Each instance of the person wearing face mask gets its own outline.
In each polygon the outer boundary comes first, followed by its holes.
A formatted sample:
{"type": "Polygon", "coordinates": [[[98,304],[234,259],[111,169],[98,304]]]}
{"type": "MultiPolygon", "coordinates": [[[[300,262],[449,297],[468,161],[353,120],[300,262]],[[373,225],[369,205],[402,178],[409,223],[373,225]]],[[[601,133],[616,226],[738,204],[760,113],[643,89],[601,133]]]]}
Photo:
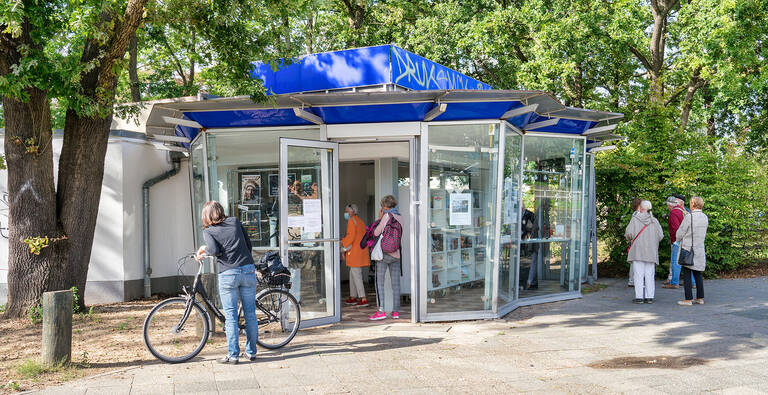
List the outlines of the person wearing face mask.
{"type": "Polygon", "coordinates": [[[365,292],[362,274],[362,268],[370,266],[369,252],[368,248],[363,249],[359,247],[366,230],[366,226],[362,219],[358,216],[358,207],[354,204],[348,204],[345,209],[344,217],[347,221],[346,236],[341,240],[342,254],[349,268],[350,296],[345,302],[345,304],[361,307],[366,307],[369,305],[365,292]]]}

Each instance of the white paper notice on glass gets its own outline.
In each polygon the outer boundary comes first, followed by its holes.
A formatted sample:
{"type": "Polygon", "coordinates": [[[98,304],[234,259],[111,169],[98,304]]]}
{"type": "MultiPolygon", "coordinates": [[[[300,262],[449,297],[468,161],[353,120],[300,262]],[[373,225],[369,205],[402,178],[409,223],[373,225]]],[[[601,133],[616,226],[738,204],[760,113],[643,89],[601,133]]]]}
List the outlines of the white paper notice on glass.
{"type": "Polygon", "coordinates": [[[303,210],[305,221],[305,225],[304,232],[322,232],[322,205],[320,199],[303,199],[303,210]]]}
{"type": "Polygon", "coordinates": [[[472,195],[471,193],[452,193],[450,196],[450,216],[449,221],[451,226],[458,225],[471,225],[472,195]]]}
{"type": "Polygon", "coordinates": [[[288,216],[288,221],[287,226],[290,228],[304,228],[305,226],[305,220],[304,216],[298,215],[300,216],[288,216]]]}

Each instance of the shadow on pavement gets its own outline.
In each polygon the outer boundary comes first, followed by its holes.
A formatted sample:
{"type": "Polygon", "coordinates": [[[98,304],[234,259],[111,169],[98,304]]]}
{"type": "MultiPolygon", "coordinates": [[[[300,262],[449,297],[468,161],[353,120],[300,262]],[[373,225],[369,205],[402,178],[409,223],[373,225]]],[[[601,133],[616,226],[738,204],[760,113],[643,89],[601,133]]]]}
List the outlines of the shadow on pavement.
{"type": "Polygon", "coordinates": [[[526,331],[567,328],[566,332],[592,335],[595,341],[605,338],[604,344],[614,345],[619,352],[622,344],[649,344],[676,355],[685,355],[705,360],[735,358],[741,354],[766,349],[768,342],[768,278],[728,280],[710,280],[706,282],[705,305],[680,306],[675,303],[683,298],[683,290],[663,289],[657,280],[654,304],[632,305],[633,290],[626,287],[625,280],[611,279],[599,281],[609,285],[605,290],[586,295],[582,299],[530,307],[532,312],[519,311],[510,313],[505,319],[510,322],[532,320],[519,328],[526,331]],[[642,328],[648,328],[644,334],[642,328]]]}

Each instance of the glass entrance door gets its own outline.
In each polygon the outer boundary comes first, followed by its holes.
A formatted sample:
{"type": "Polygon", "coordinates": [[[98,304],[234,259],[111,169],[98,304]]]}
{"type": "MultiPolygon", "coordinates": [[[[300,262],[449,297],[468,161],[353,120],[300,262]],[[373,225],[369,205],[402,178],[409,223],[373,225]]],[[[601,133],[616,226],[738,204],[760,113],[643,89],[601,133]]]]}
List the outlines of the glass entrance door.
{"type": "Polygon", "coordinates": [[[302,320],[301,328],[340,322],[339,234],[338,191],[338,143],[280,138],[279,178],[280,216],[280,246],[281,258],[292,274],[291,293],[300,301],[302,320]]]}

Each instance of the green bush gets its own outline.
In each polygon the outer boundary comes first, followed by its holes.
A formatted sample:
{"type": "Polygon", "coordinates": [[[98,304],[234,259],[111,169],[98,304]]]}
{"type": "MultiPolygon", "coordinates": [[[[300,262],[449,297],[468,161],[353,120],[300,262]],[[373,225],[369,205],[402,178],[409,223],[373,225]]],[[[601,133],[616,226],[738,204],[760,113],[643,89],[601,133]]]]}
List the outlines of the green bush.
{"type": "Polygon", "coordinates": [[[616,150],[599,154],[595,157],[599,234],[610,248],[610,265],[626,265],[626,241],[623,234],[631,216],[630,204],[633,198],[638,197],[652,202],[654,215],[658,218],[665,231],[665,239],[660,243],[659,256],[661,263],[660,272],[667,273],[670,254],[665,199],[673,193],[680,193],[687,196],[701,196],[705,203],[703,211],[709,216],[709,226],[705,244],[707,255],[707,274],[711,276],[718,272],[735,269],[765,254],[766,207],[768,207],[768,181],[766,165],[737,146],[725,144],[723,139],[709,137],[699,132],[678,133],[674,125],[677,115],[667,109],[657,108],[637,115],[623,126],[622,132],[630,138],[628,142],[620,144],[616,150]]]}

